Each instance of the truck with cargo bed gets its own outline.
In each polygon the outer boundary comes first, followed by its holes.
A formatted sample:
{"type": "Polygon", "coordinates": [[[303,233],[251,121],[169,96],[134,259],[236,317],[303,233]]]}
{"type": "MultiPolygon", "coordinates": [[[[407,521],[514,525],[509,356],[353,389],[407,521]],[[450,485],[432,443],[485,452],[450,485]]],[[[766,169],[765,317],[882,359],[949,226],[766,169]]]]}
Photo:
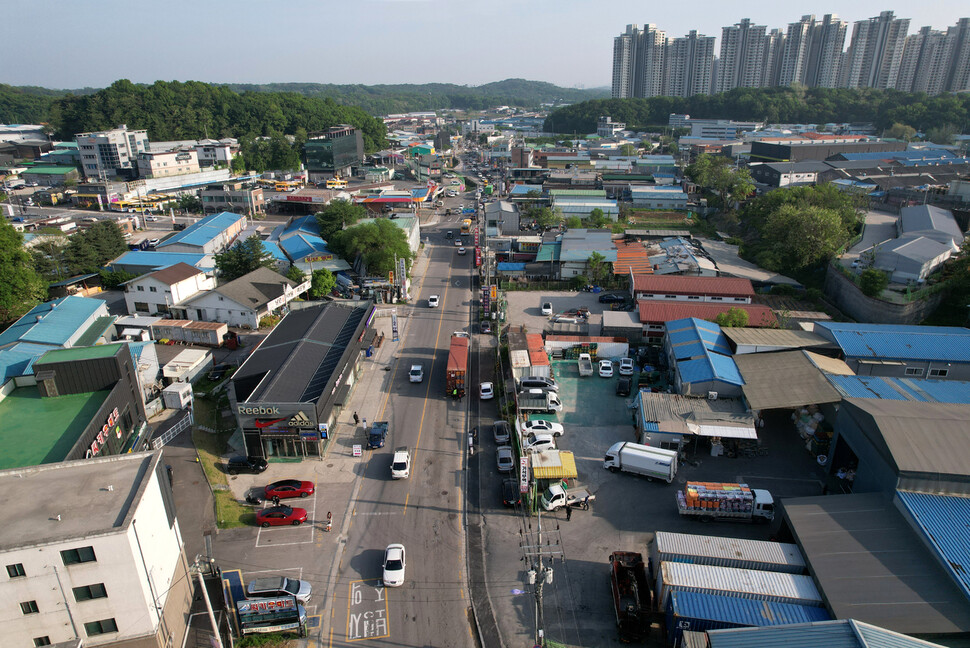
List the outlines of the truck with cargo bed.
{"type": "Polygon", "coordinates": [[[467,334],[453,334],[451,339],[446,374],[446,394],[452,396],[456,394],[463,396],[466,388],[466,380],[469,339],[467,334]]]}
{"type": "Polygon", "coordinates": [[[518,392],[517,403],[519,412],[529,411],[542,412],[557,412],[562,410],[562,404],[555,392],[547,392],[541,389],[530,389],[518,392]]]}
{"type": "Polygon", "coordinates": [[[676,451],[653,447],[630,442],[620,442],[613,444],[606,453],[604,460],[604,467],[612,472],[626,471],[643,476],[650,480],[661,479],[668,483],[672,482],[676,474],[678,455],[676,451]]]}
{"type": "Polygon", "coordinates": [[[697,519],[703,522],[716,521],[743,522],[770,522],[774,517],[774,503],[772,495],[766,490],[749,488],[746,484],[709,482],[687,482],[685,489],[676,492],[675,499],[680,515],[697,519]]]}
{"type": "Polygon", "coordinates": [[[578,367],[580,376],[593,376],[593,367],[591,355],[587,353],[581,353],[578,357],[578,367]]]}
{"type": "Polygon", "coordinates": [[[588,501],[595,500],[595,495],[590,492],[587,487],[577,484],[572,487],[564,486],[563,482],[551,484],[543,493],[539,499],[544,509],[548,511],[555,511],[567,505],[574,508],[581,507],[588,501]]]}
{"type": "Polygon", "coordinates": [[[614,602],[617,630],[621,642],[644,642],[647,638],[650,626],[651,592],[641,554],[635,552],[617,551],[610,554],[611,586],[614,602]]]}

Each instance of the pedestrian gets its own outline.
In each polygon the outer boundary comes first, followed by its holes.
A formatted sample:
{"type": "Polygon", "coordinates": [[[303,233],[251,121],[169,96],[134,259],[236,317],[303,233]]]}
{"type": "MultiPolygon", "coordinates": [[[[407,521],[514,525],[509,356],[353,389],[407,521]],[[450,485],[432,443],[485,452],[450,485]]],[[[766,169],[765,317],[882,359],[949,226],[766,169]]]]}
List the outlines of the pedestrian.
{"type": "Polygon", "coordinates": [[[565,507],[566,517],[566,521],[570,521],[572,513],[572,507],[568,504],[567,503],[565,507]]]}
{"type": "Polygon", "coordinates": [[[274,506],[279,506],[280,502],[280,498],[278,496],[274,495],[273,498],[273,502],[274,506]]]}
{"type": "Polygon", "coordinates": [[[584,499],[583,504],[584,510],[589,510],[589,502],[590,498],[588,494],[584,499]]]}
{"type": "Polygon", "coordinates": [[[353,414],[353,418],[355,426],[357,426],[358,425],[360,420],[357,412],[354,412],[353,414]]]}

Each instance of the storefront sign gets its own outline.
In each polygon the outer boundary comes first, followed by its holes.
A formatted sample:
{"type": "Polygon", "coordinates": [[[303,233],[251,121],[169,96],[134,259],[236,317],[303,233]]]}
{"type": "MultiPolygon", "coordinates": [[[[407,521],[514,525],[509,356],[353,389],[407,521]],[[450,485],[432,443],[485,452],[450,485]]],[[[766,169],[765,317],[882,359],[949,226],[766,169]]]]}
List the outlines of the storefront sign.
{"type": "Polygon", "coordinates": [[[528,458],[522,457],[520,460],[520,473],[519,477],[520,493],[527,493],[529,489],[528,482],[529,463],[528,458]]]}
{"type": "Polygon", "coordinates": [[[116,406],[109,415],[106,424],[102,426],[96,437],[92,442],[86,454],[87,458],[98,454],[107,441],[112,431],[114,431],[117,438],[121,439],[121,430],[120,426],[116,425],[120,417],[119,409],[116,406]]]}
{"type": "Polygon", "coordinates": [[[313,202],[313,196],[287,195],[285,199],[288,202],[301,202],[308,203],[313,202]]]}
{"type": "Polygon", "coordinates": [[[237,413],[241,427],[246,428],[256,428],[262,432],[275,434],[293,432],[303,429],[318,430],[318,423],[313,405],[309,404],[290,403],[275,405],[251,405],[243,404],[237,405],[237,413]]]}
{"type": "Polygon", "coordinates": [[[240,613],[251,613],[275,611],[290,610],[295,609],[296,605],[296,599],[292,595],[291,597],[272,599],[250,599],[238,602],[238,609],[240,613]]]}
{"type": "Polygon", "coordinates": [[[354,445],[353,446],[353,456],[356,457],[360,457],[362,454],[362,445],[356,444],[354,445]]]}

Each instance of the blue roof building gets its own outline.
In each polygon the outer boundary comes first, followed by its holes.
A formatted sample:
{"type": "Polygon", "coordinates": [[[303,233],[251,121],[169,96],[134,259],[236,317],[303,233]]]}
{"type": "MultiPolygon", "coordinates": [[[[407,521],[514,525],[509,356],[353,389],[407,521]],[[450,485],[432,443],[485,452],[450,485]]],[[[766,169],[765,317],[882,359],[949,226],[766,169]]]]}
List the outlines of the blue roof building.
{"type": "Polygon", "coordinates": [[[156,247],[158,251],[181,253],[212,254],[220,252],[230,245],[247,226],[247,216],[225,212],[221,212],[204,218],[160,242],[156,247]]]}
{"type": "Polygon", "coordinates": [[[844,619],[787,625],[710,630],[707,635],[709,648],[763,648],[783,646],[787,648],[817,648],[821,646],[828,648],[943,648],[941,644],[932,643],[851,619],[844,619]]]}
{"type": "Polygon", "coordinates": [[[69,296],[41,304],[35,307],[0,334],[0,349],[18,342],[25,342],[52,347],[71,348],[99,318],[108,316],[106,304],[103,300],[74,296],[69,296]]]}
{"type": "Polygon", "coordinates": [[[144,250],[133,250],[123,254],[108,264],[108,268],[115,271],[122,270],[138,275],[145,274],[180,263],[185,263],[207,273],[214,271],[216,266],[214,256],[210,254],[179,253],[144,250]]]}
{"type": "Polygon", "coordinates": [[[674,382],[678,393],[690,396],[706,396],[715,391],[719,397],[741,397],[741,388],[745,383],[733,358],[726,338],[717,324],[695,318],[667,321],[664,344],[669,366],[674,370],[674,382]]]}
{"type": "Polygon", "coordinates": [[[915,523],[916,530],[922,534],[924,542],[931,547],[944,569],[966,596],[970,600],[970,572],[967,568],[970,564],[970,497],[932,494],[919,492],[897,491],[896,495],[906,511],[915,523]]]}
{"type": "Polygon", "coordinates": [[[822,374],[844,398],[871,398],[891,400],[946,403],[970,404],[970,382],[888,377],[822,374]]]}
{"type": "Polygon", "coordinates": [[[12,378],[31,374],[33,362],[52,347],[29,343],[18,343],[0,349],[0,386],[12,378]]]}
{"type": "Polygon", "coordinates": [[[872,376],[953,380],[970,380],[970,329],[958,327],[941,327],[856,323],[818,322],[815,328],[815,332],[838,345],[847,364],[859,376],[872,376]]]}
{"type": "Polygon", "coordinates": [[[334,273],[350,269],[350,265],[345,261],[337,257],[328,247],[326,242],[320,235],[320,228],[314,214],[292,219],[288,224],[275,229],[269,240],[263,241],[264,248],[277,260],[277,265],[282,270],[284,266],[295,266],[307,274],[320,269],[327,269],[334,273]]]}

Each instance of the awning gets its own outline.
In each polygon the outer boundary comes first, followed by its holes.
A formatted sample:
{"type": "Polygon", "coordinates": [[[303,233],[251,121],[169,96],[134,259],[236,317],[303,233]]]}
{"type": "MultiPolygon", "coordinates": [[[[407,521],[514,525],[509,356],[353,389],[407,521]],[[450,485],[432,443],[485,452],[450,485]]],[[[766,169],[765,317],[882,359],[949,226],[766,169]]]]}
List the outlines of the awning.
{"type": "Polygon", "coordinates": [[[530,454],[534,479],[574,479],[578,477],[574,454],[566,451],[546,451],[546,452],[530,454]]]}
{"type": "Polygon", "coordinates": [[[698,425],[691,423],[687,423],[688,427],[692,433],[698,436],[727,438],[744,439],[758,439],[757,433],[755,428],[751,427],[726,426],[722,425],[698,425]]]}
{"type": "Polygon", "coordinates": [[[122,332],[121,337],[126,337],[130,336],[135,337],[141,337],[144,331],[143,329],[125,328],[122,332]]]}

